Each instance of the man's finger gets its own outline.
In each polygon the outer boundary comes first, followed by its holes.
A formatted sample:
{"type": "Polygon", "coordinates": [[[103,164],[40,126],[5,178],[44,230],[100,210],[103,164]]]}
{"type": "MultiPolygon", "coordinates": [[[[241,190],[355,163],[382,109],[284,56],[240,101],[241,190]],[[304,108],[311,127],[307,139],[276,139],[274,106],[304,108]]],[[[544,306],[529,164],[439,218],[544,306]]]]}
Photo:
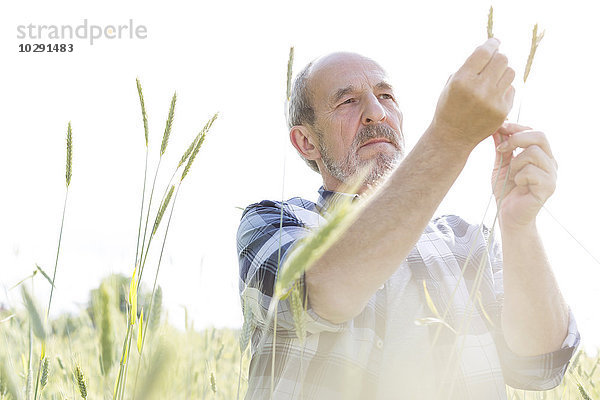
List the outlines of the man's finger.
{"type": "Polygon", "coordinates": [[[514,181],[517,187],[527,187],[540,201],[544,202],[554,193],[556,186],[556,180],[554,179],[548,174],[536,166],[530,164],[525,167],[515,176],[514,181]]]}
{"type": "Polygon", "coordinates": [[[556,169],[553,161],[538,145],[532,145],[516,156],[511,162],[511,174],[510,178],[512,178],[522,169],[529,164],[535,165],[553,177],[556,173],[556,169]]]}
{"type": "Polygon", "coordinates": [[[509,67],[505,69],[503,74],[497,83],[497,87],[502,90],[512,84],[516,75],[515,70],[510,67],[509,67]]]}
{"type": "Polygon", "coordinates": [[[502,77],[507,68],[508,64],[508,59],[503,53],[496,52],[492,58],[487,66],[483,69],[482,73],[495,83],[502,77]]]}
{"type": "Polygon", "coordinates": [[[540,131],[528,130],[511,134],[498,146],[497,151],[504,152],[512,151],[518,148],[526,148],[532,145],[538,145],[550,158],[554,158],[548,141],[544,133],[540,131]]]}
{"type": "Polygon", "coordinates": [[[490,38],[480,46],[478,46],[472,54],[468,57],[463,66],[464,69],[469,71],[475,74],[479,74],[486,66],[490,61],[498,49],[500,44],[499,40],[495,38],[490,38]]]}
{"type": "Polygon", "coordinates": [[[509,136],[515,133],[522,131],[529,130],[533,130],[533,128],[528,126],[522,125],[516,123],[508,122],[504,122],[497,131],[497,133],[498,133],[505,136],[509,136]]]}

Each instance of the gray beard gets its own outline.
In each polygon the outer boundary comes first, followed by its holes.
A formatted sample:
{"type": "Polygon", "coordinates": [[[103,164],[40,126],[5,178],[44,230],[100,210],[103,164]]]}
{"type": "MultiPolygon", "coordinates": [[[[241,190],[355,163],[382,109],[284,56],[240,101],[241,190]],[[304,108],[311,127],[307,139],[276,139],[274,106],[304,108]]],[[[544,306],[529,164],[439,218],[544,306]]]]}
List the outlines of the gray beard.
{"type": "Polygon", "coordinates": [[[372,166],[363,182],[369,186],[375,186],[383,181],[383,179],[393,168],[399,164],[403,157],[403,147],[404,142],[403,138],[387,125],[368,125],[358,132],[346,156],[342,162],[338,163],[335,162],[324,145],[322,140],[319,141],[319,149],[323,163],[328,172],[335,178],[342,182],[348,182],[348,179],[360,169],[367,166],[372,162],[372,166]],[[385,138],[391,141],[398,150],[392,155],[383,153],[379,153],[374,160],[363,161],[359,161],[356,154],[359,147],[367,141],[376,138],[385,138]]]}

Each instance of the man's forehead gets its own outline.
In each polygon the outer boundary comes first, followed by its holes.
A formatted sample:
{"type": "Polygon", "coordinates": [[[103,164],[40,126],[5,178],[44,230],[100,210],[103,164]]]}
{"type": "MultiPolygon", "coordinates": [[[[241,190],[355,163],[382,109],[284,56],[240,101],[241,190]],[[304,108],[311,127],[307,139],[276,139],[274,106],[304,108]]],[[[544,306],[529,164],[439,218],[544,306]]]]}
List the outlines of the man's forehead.
{"type": "Polygon", "coordinates": [[[339,52],[326,55],[316,60],[311,67],[310,76],[310,84],[313,94],[323,100],[330,100],[330,97],[336,97],[340,91],[358,90],[366,85],[381,88],[391,88],[386,73],[381,66],[371,59],[355,53],[339,52]]]}

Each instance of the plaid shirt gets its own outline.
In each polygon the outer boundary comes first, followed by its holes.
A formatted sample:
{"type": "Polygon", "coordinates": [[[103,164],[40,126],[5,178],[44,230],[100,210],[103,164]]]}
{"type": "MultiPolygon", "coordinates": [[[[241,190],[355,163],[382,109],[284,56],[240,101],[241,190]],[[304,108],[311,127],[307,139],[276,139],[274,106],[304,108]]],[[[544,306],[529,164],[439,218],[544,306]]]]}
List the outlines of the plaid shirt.
{"type": "MultiPolygon", "coordinates": [[[[558,351],[536,356],[518,356],[508,348],[500,328],[500,315],[503,297],[501,249],[488,230],[468,223],[456,216],[445,216],[432,220],[413,249],[395,272],[371,298],[362,313],[353,319],[341,324],[332,323],[320,317],[309,306],[304,315],[307,331],[304,343],[297,338],[288,299],[280,301],[277,308],[277,333],[274,341],[272,321],[267,319],[278,269],[296,242],[327,221],[329,207],[342,197],[353,196],[356,202],[360,196],[325,191],[321,186],[317,203],[295,197],[285,202],[265,201],[248,206],[243,213],[237,236],[237,245],[240,267],[240,294],[253,331],[247,399],[271,399],[271,380],[273,375],[273,399],[380,399],[405,398],[506,399],[506,384],[516,388],[532,390],[548,390],[559,384],[580,341],[575,319],[571,311],[567,337],[558,351]],[[435,322],[433,307],[441,311],[445,325],[435,322]],[[271,373],[274,342],[275,372],[271,373]],[[433,306],[428,305],[425,284],[433,306]]],[[[303,276],[298,283],[304,288],[303,276]]]]}

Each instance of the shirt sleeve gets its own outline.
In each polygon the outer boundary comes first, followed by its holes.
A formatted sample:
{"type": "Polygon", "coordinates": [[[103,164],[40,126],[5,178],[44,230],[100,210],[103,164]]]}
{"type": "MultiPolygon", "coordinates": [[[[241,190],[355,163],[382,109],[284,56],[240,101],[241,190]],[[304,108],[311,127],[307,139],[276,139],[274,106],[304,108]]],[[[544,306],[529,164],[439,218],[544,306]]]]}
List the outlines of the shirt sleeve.
{"type": "MultiPolygon", "coordinates": [[[[263,201],[247,207],[244,211],[237,234],[237,247],[239,259],[240,284],[239,288],[243,306],[250,307],[250,313],[244,313],[251,316],[251,323],[254,327],[263,328],[269,326],[272,330],[273,322],[273,292],[279,268],[292,251],[296,250],[301,240],[309,234],[310,230],[297,216],[281,203],[272,201],[263,201]]],[[[277,303],[277,335],[283,337],[296,337],[289,297],[277,303]]],[[[341,331],[345,325],[332,323],[320,317],[310,307],[304,311],[304,317],[307,334],[318,333],[322,331],[337,332],[341,331]]],[[[304,280],[304,274],[298,281],[302,293],[305,293],[304,280]]]]}
{"type": "Polygon", "coordinates": [[[501,329],[501,311],[504,298],[503,281],[502,252],[500,243],[494,239],[494,235],[485,238],[492,241],[489,247],[489,255],[493,273],[495,294],[498,304],[494,318],[496,322],[493,334],[501,363],[506,384],[516,389],[535,390],[549,390],[559,385],[563,378],[570,361],[580,343],[580,335],[573,312],[569,306],[569,314],[568,333],[560,349],[549,353],[533,356],[521,356],[514,353],[507,344],[501,329]]]}

